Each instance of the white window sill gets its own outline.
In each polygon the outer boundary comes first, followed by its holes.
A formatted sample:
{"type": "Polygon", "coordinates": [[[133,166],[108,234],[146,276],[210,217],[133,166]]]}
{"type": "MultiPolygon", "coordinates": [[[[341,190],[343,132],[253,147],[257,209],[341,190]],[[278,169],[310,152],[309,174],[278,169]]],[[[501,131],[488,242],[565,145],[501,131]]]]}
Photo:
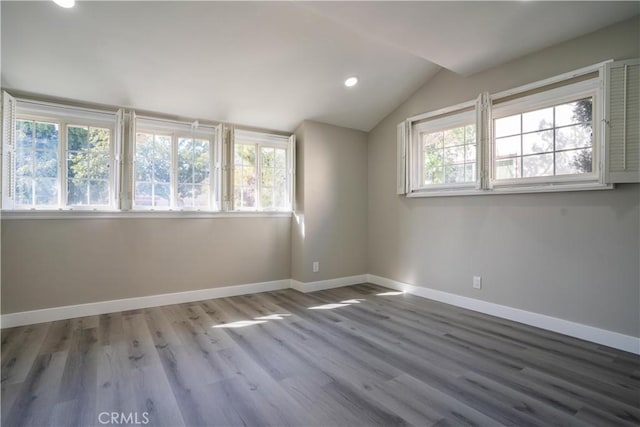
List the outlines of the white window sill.
{"type": "Polygon", "coordinates": [[[410,198],[431,197],[471,196],[475,196],[505,194],[547,193],[554,192],[584,191],[603,190],[607,190],[615,188],[613,184],[605,184],[589,182],[590,183],[563,183],[530,185],[519,185],[521,186],[511,185],[495,186],[491,189],[436,190],[426,190],[409,193],[406,196],[410,198]]]}
{"type": "Polygon", "coordinates": [[[291,217],[293,212],[244,212],[240,211],[222,212],[186,211],[87,211],[51,210],[33,210],[11,211],[7,210],[0,213],[0,219],[4,220],[23,219],[129,219],[134,218],[157,219],[201,219],[206,218],[211,219],[234,218],[276,218],[291,217]]]}

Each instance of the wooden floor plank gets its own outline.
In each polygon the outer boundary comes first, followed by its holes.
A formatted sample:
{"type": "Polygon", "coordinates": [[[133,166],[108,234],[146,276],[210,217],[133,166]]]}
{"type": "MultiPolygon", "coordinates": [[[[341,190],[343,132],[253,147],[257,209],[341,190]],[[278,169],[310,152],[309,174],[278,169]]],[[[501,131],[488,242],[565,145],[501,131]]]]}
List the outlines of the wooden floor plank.
{"type": "Polygon", "coordinates": [[[149,417],[151,426],[357,426],[386,425],[447,426],[640,425],[640,356],[407,294],[382,295],[390,290],[369,283],[307,294],[286,290],[93,316],[2,330],[2,425],[67,426],[97,425],[100,412],[149,417]]]}

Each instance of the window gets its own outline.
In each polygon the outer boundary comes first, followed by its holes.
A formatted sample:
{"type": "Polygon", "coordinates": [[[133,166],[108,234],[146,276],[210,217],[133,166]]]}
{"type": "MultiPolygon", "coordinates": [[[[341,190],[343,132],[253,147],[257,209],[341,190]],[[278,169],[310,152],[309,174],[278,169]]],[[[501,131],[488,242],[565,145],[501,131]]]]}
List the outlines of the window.
{"type": "Polygon", "coordinates": [[[488,194],[495,192],[525,192],[583,190],[611,188],[614,182],[640,182],[640,148],[637,106],[640,60],[628,60],[598,64],[514,89],[491,95],[482,93],[476,102],[470,102],[409,118],[398,125],[397,180],[397,193],[415,197],[439,195],[488,194]]]}
{"type": "Polygon", "coordinates": [[[158,210],[220,210],[217,188],[220,178],[220,163],[219,142],[220,126],[207,126],[194,123],[175,122],[145,117],[135,117],[135,134],[133,152],[133,207],[137,209],[158,210]]]}
{"type": "Polygon", "coordinates": [[[235,210],[276,211],[285,211],[290,210],[292,205],[293,139],[274,135],[240,130],[236,130],[234,134],[233,153],[233,206],[235,210]]]}
{"type": "Polygon", "coordinates": [[[596,77],[581,82],[510,100],[504,103],[496,102],[493,111],[493,120],[492,185],[522,185],[534,183],[560,183],[569,181],[598,180],[598,163],[600,143],[598,136],[598,121],[594,119],[600,107],[598,88],[600,80],[596,77]]]}
{"type": "Polygon", "coordinates": [[[470,102],[453,107],[413,118],[410,132],[412,140],[412,172],[410,177],[411,191],[417,192],[428,191],[453,191],[475,187],[478,181],[477,166],[478,162],[477,149],[477,139],[475,109],[475,102],[470,102]]]}
{"type": "Polygon", "coordinates": [[[29,210],[37,209],[113,209],[116,205],[116,188],[117,165],[115,159],[117,150],[116,131],[122,125],[121,113],[83,109],[61,105],[9,98],[5,98],[5,108],[11,109],[11,120],[5,120],[4,126],[10,126],[10,138],[5,138],[3,149],[5,160],[3,166],[4,184],[3,209],[29,210]]]}

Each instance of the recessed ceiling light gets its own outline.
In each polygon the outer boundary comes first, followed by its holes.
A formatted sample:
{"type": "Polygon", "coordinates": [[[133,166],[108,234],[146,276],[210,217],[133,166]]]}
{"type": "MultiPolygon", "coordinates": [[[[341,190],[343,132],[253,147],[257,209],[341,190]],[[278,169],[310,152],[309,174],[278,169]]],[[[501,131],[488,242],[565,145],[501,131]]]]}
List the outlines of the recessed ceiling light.
{"type": "Polygon", "coordinates": [[[75,4],[75,0],[53,0],[56,4],[64,8],[70,8],[74,6],[75,4]]]}
{"type": "Polygon", "coordinates": [[[355,86],[358,82],[358,78],[354,76],[347,78],[344,83],[345,86],[347,87],[351,87],[355,86]]]}

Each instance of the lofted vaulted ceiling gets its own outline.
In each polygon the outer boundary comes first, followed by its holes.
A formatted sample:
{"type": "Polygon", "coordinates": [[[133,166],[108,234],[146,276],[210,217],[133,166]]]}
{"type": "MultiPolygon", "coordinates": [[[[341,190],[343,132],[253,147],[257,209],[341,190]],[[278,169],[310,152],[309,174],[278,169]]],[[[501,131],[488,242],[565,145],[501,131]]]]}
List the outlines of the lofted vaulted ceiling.
{"type": "Polygon", "coordinates": [[[81,1],[72,9],[62,9],[50,1],[1,1],[1,84],[6,89],[203,119],[218,120],[291,132],[302,120],[308,119],[368,131],[443,67],[467,76],[526,54],[635,16],[640,12],[640,2],[253,2],[81,1]],[[361,82],[354,88],[344,88],[343,79],[356,74],[361,82]]]}

